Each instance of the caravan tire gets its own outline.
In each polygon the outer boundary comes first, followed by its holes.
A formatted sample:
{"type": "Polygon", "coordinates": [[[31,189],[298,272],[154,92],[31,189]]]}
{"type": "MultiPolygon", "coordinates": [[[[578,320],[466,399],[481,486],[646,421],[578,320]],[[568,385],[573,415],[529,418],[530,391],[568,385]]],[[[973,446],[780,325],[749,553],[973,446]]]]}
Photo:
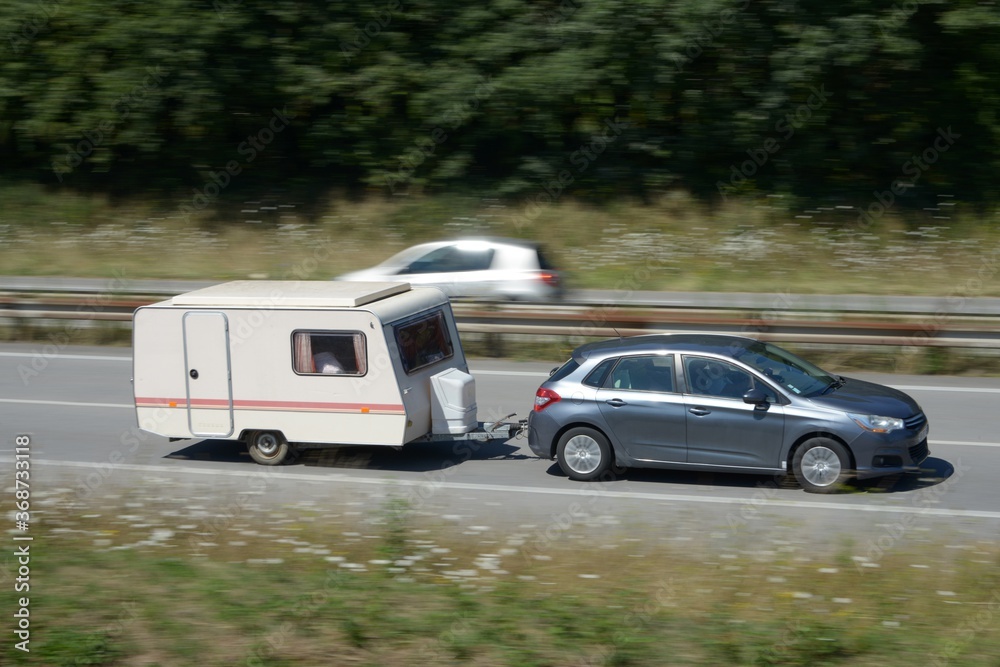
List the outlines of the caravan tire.
{"type": "Polygon", "coordinates": [[[284,462],[289,453],[289,444],[280,432],[272,431],[253,431],[247,437],[247,444],[249,453],[252,459],[259,464],[270,466],[279,465],[284,462]]]}

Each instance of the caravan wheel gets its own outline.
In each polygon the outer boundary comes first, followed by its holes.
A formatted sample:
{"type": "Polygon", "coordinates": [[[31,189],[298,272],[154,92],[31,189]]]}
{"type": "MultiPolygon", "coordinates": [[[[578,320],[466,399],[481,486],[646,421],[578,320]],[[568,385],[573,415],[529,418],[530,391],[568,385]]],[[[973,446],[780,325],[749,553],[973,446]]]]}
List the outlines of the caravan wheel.
{"type": "Polygon", "coordinates": [[[284,462],[289,452],[289,445],[280,432],[262,431],[256,431],[249,434],[247,440],[249,454],[254,461],[262,465],[275,466],[284,462]]]}

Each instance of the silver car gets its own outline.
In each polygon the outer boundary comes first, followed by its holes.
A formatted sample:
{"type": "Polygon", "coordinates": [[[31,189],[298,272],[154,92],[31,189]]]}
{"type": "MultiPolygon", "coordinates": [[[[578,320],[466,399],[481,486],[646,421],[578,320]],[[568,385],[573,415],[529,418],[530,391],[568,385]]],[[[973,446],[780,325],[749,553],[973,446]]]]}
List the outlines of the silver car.
{"type": "Polygon", "coordinates": [[[508,300],[551,301],[561,298],[563,291],[560,273],[551,265],[540,247],[532,242],[510,239],[472,238],[428,243],[415,246],[401,252],[375,267],[339,276],[338,280],[373,281],[405,281],[414,286],[432,286],[440,288],[447,296],[508,300]]]}
{"type": "Polygon", "coordinates": [[[612,466],[661,468],[785,475],[791,473],[806,491],[824,493],[838,490],[848,479],[916,472],[929,453],[927,420],[919,405],[906,393],[874,383],[832,375],[776,345],[738,336],[701,334],[639,336],[585,344],[538,389],[529,421],[529,447],[539,458],[556,459],[567,476],[579,480],[606,479],[612,466]]]}

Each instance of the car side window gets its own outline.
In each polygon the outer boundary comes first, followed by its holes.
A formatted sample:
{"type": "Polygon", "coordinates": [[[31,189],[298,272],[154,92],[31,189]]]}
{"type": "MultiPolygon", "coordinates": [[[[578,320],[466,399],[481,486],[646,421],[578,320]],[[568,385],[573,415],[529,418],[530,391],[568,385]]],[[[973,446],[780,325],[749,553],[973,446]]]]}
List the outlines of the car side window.
{"type": "Polygon", "coordinates": [[[752,374],[734,365],[714,359],[689,356],[685,356],[683,362],[689,393],[720,398],[740,399],[755,386],[763,390],[771,402],[778,400],[772,390],[763,384],[756,382],[752,374]]]}
{"type": "Polygon", "coordinates": [[[495,250],[490,248],[463,249],[450,245],[433,250],[411,263],[403,272],[412,274],[425,273],[446,273],[485,270],[490,268],[495,250]]]}
{"type": "Polygon", "coordinates": [[[603,360],[595,369],[590,372],[582,382],[585,385],[598,388],[604,385],[608,377],[608,373],[617,360],[616,358],[603,360]]]}
{"type": "Polygon", "coordinates": [[[445,270],[441,267],[446,264],[448,256],[455,251],[450,245],[432,250],[410,263],[402,272],[413,274],[439,272],[445,270]]]}
{"type": "Polygon", "coordinates": [[[454,271],[484,271],[489,270],[493,262],[495,250],[491,248],[484,248],[482,249],[468,249],[460,250],[454,271]]]}
{"type": "Polygon", "coordinates": [[[674,378],[674,355],[656,355],[654,356],[639,356],[622,358],[611,373],[607,386],[618,389],[625,389],[639,391],[664,392],[674,392],[676,384],[674,378]]]}
{"type": "Polygon", "coordinates": [[[561,380],[573,373],[581,365],[576,360],[571,358],[559,368],[553,369],[548,381],[553,382],[561,380]]]}

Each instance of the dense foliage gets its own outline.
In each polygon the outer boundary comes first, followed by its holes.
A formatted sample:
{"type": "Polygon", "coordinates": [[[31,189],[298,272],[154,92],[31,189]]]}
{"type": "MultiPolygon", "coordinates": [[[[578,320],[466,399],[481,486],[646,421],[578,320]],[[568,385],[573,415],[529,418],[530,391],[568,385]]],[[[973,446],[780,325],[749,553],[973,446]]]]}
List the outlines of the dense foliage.
{"type": "Polygon", "coordinates": [[[923,206],[944,194],[987,205],[1000,197],[993,175],[1000,163],[1000,7],[975,1],[803,0],[489,0],[478,4],[440,0],[314,1],[176,0],[5,0],[0,6],[0,178],[31,180],[68,188],[125,194],[154,190],[184,191],[197,209],[232,189],[299,187],[380,193],[473,191],[520,199],[650,197],[677,186],[713,200],[739,194],[786,193],[817,201],[923,206]]]}

